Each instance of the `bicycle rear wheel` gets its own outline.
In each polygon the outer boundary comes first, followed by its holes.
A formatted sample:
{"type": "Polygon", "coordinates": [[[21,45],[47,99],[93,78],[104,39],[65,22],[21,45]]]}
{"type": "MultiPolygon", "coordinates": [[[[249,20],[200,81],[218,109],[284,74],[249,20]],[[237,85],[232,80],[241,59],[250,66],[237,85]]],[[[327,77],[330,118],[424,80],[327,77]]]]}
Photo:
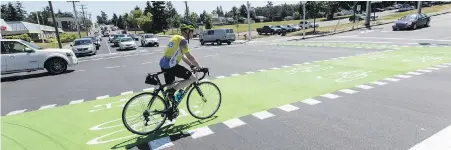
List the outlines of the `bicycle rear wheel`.
{"type": "Polygon", "coordinates": [[[195,86],[189,91],[189,93],[187,99],[187,108],[190,114],[194,117],[198,119],[204,119],[209,118],[215,114],[218,110],[221,104],[221,99],[222,99],[220,90],[219,89],[214,83],[210,82],[202,82],[195,86]],[[208,110],[208,107],[212,107],[210,108],[208,110]]]}
{"type": "Polygon", "coordinates": [[[125,105],[122,112],[122,120],[125,127],[131,132],[135,134],[143,135],[147,135],[159,129],[164,123],[167,118],[166,112],[168,105],[161,96],[157,95],[147,92],[136,95],[131,98],[125,105]]]}

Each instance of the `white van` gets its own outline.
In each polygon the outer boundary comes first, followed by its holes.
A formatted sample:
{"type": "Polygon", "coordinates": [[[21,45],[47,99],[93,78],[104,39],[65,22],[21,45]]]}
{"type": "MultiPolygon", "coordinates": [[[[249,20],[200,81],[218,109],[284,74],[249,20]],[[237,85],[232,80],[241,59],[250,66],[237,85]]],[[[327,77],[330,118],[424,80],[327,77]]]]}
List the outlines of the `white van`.
{"type": "Polygon", "coordinates": [[[231,43],[235,41],[235,33],[234,35],[233,29],[211,29],[213,30],[208,30],[204,31],[200,38],[200,42],[202,46],[203,45],[206,43],[216,43],[219,45],[223,44],[221,43],[226,43],[230,45],[231,43]]]}

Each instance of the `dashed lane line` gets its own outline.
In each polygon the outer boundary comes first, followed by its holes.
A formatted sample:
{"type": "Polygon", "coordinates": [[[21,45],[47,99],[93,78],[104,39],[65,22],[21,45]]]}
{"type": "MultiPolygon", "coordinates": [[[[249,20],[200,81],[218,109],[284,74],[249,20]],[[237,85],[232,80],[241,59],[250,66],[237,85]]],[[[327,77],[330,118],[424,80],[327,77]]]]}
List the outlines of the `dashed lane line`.
{"type": "Polygon", "coordinates": [[[338,95],[328,93],[320,96],[323,97],[331,99],[335,99],[341,97],[338,95]]]}
{"type": "Polygon", "coordinates": [[[420,75],[424,73],[414,72],[409,72],[406,74],[415,75],[420,75]]]}
{"type": "Polygon", "coordinates": [[[234,118],[223,122],[223,125],[224,123],[227,127],[231,128],[233,128],[247,124],[241,120],[237,118],[234,118]]]}
{"type": "Polygon", "coordinates": [[[216,78],[218,79],[225,78],[225,76],[217,76],[216,78]]]}
{"type": "Polygon", "coordinates": [[[153,88],[146,88],[142,90],[145,92],[153,91],[155,89],[153,88]]]}
{"type": "Polygon", "coordinates": [[[431,72],[433,72],[431,70],[427,70],[421,69],[416,71],[423,72],[428,72],[426,73],[431,72]]]}
{"type": "Polygon", "coordinates": [[[127,65],[122,65],[118,66],[112,66],[106,67],[104,68],[111,69],[116,68],[125,67],[127,65]]]}
{"type": "Polygon", "coordinates": [[[133,91],[128,91],[120,93],[120,95],[124,95],[133,94],[133,91]]]}
{"type": "Polygon", "coordinates": [[[231,76],[239,76],[241,74],[231,74],[231,76]]]}
{"type": "Polygon", "coordinates": [[[262,112],[253,113],[252,115],[257,118],[262,120],[265,119],[275,116],[275,115],[270,113],[266,111],[260,111],[262,112]]]}
{"type": "Polygon", "coordinates": [[[407,75],[396,75],[396,77],[403,78],[411,78],[413,76],[407,75]]]}
{"type": "Polygon", "coordinates": [[[96,100],[108,98],[109,96],[110,95],[106,95],[102,96],[96,97],[96,100]]]}
{"type": "Polygon", "coordinates": [[[195,139],[200,138],[206,136],[207,136],[214,133],[210,128],[206,127],[200,127],[202,128],[198,128],[193,130],[188,131],[188,132],[194,140],[195,139]]]}
{"type": "Polygon", "coordinates": [[[383,80],[389,81],[396,82],[400,80],[401,79],[391,78],[386,78],[383,80]]]}
{"type": "Polygon", "coordinates": [[[7,114],[7,116],[10,115],[14,115],[22,113],[26,111],[28,109],[22,109],[24,110],[19,110],[13,111],[7,114]]]}
{"type": "Polygon", "coordinates": [[[314,105],[322,103],[323,102],[313,99],[306,99],[300,102],[310,105],[314,105]]]}
{"type": "Polygon", "coordinates": [[[374,88],[372,86],[364,85],[359,85],[357,86],[356,87],[356,88],[365,89],[366,90],[374,88]]]}
{"type": "Polygon", "coordinates": [[[388,83],[377,81],[373,81],[375,82],[371,82],[371,84],[380,85],[386,85],[388,83]]]}
{"type": "Polygon", "coordinates": [[[69,105],[78,104],[83,102],[85,100],[83,99],[79,100],[75,100],[70,102],[69,105]]]}
{"type": "Polygon", "coordinates": [[[353,94],[359,92],[354,90],[348,89],[343,89],[338,91],[349,94],[353,94]]]}
{"type": "Polygon", "coordinates": [[[49,105],[42,106],[38,109],[40,110],[52,108],[56,106],[56,104],[53,104],[49,105]]]}
{"type": "Polygon", "coordinates": [[[289,112],[294,111],[300,109],[298,107],[288,104],[287,105],[279,106],[278,108],[286,112],[289,112]]]}

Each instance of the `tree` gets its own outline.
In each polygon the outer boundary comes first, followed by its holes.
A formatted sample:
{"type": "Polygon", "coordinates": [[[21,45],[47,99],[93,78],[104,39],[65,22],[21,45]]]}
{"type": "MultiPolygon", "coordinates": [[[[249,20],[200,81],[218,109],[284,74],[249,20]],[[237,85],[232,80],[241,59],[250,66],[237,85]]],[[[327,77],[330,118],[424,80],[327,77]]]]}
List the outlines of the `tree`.
{"type": "Polygon", "coordinates": [[[118,17],[114,12],[111,20],[111,24],[116,25],[114,26],[118,26],[118,17]]]}
{"type": "Polygon", "coordinates": [[[152,15],[149,11],[147,14],[143,15],[142,15],[138,18],[137,19],[137,23],[144,32],[148,33],[152,32],[152,15]]]}
{"type": "Polygon", "coordinates": [[[152,7],[151,2],[147,1],[146,3],[146,7],[144,9],[143,14],[146,14],[150,12],[151,14],[152,7]]]}
{"type": "MultiPolygon", "coordinates": [[[[314,18],[314,23],[316,23],[316,18],[319,17],[319,12],[325,11],[325,9],[327,9],[324,4],[326,2],[314,1],[308,1],[306,4],[306,16],[308,16],[308,18],[314,18]]],[[[313,32],[317,31],[316,30],[316,26],[314,26],[314,28],[313,32]]]]}
{"type": "Polygon", "coordinates": [[[175,15],[177,15],[177,11],[176,10],[173,6],[172,2],[170,1],[169,0],[166,4],[166,11],[168,15],[169,19],[168,17],[167,21],[169,25],[169,29],[170,27],[173,31],[174,25],[175,20],[174,19],[175,15]]]}
{"type": "Polygon", "coordinates": [[[272,11],[273,5],[274,4],[270,1],[268,1],[266,6],[268,9],[268,16],[267,17],[272,21],[273,21],[274,13],[273,9],[272,11]]]}
{"type": "MultiPolygon", "coordinates": [[[[208,29],[212,29],[213,25],[212,22],[212,18],[210,14],[204,14],[204,18],[205,16],[204,20],[205,28],[208,29]]],[[[206,13],[205,10],[204,12],[206,13]]]]}
{"type": "Polygon", "coordinates": [[[243,4],[242,4],[239,10],[239,14],[241,17],[245,17],[246,19],[247,15],[247,7],[243,4]]]}
{"type": "Polygon", "coordinates": [[[153,7],[151,11],[152,15],[152,22],[153,33],[157,33],[161,32],[166,29],[168,29],[167,22],[168,15],[165,11],[165,2],[163,1],[153,1],[152,3],[152,7],[153,7]]]}
{"type": "Polygon", "coordinates": [[[194,25],[192,26],[197,27],[197,23],[198,17],[197,13],[193,12],[192,11],[190,16],[189,17],[189,21],[194,25]]]}
{"type": "Polygon", "coordinates": [[[37,20],[37,12],[30,12],[26,19],[24,19],[28,22],[35,23],[37,24],[38,23],[37,20]]]}
{"type": "Polygon", "coordinates": [[[300,15],[300,13],[296,11],[297,12],[294,12],[292,16],[294,20],[295,19],[296,20],[301,18],[300,15]]]}
{"type": "Polygon", "coordinates": [[[11,2],[10,1],[7,5],[7,13],[6,11],[7,16],[3,19],[6,21],[17,21],[16,19],[18,15],[16,8],[15,8],[11,2]]]}
{"type": "Polygon", "coordinates": [[[179,14],[178,13],[174,15],[173,20],[173,27],[175,28],[179,28],[181,24],[181,18],[179,14]]]}
{"type": "Polygon", "coordinates": [[[7,13],[9,13],[8,6],[5,4],[1,4],[1,18],[6,20],[7,19],[9,14],[7,13]]]}
{"type": "Polygon", "coordinates": [[[231,11],[230,12],[234,21],[234,23],[238,23],[239,16],[239,12],[237,7],[233,6],[231,11]]]}
{"type": "Polygon", "coordinates": [[[135,9],[130,12],[130,16],[129,14],[127,20],[129,23],[130,27],[134,28],[138,27],[138,22],[137,24],[138,18],[140,18],[143,13],[141,9],[137,6],[136,5],[135,9]]]}
{"type": "Polygon", "coordinates": [[[122,16],[120,14],[117,20],[117,25],[116,26],[121,29],[125,29],[124,21],[122,16]]]}
{"type": "Polygon", "coordinates": [[[25,20],[27,12],[23,9],[25,8],[23,7],[21,2],[17,1],[15,7],[17,15],[15,19],[15,20],[20,21],[21,21],[25,20]]]}
{"type": "Polygon", "coordinates": [[[289,13],[290,9],[289,7],[286,3],[284,4],[283,4],[281,9],[280,16],[282,18],[284,18],[294,13],[289,14],[291,13],[289,13]]]}
{"type": "Polygon", "coordinates": [[[108,15],[103,11],[101,11],[101,17],[100,15],[101,22],[98,24],[108,24],[108,15]]]}
{"type": "Polygon", "coordinates": [[[70,12],[61,12],[61,10],[58,10],[58,13],[54,15],[57,17],[74,17],[72,13],[70,12]]]}
{"type": "Polygon", "coordinates": [[[338,12],[340,9],[344,9],[348,10],[353,6],[353,2],[351,1],[329,1],[325,2],[325,7],[329,9],[326,9],[326,19],[328,20],[332,20],[334,16],[334,13],[338,12]]]}

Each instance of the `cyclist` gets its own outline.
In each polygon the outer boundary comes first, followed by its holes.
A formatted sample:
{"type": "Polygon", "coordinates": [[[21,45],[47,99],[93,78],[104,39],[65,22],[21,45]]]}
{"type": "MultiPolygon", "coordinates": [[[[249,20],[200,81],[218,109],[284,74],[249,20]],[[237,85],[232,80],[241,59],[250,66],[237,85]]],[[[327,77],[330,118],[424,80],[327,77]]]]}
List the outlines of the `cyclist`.
{"type": "Polygon", "coordinates": [[[194,70],[194,67],[201,68],[201,67],[196,60],[194,56],[192,56],[188,47],[188,40],[192,35],[192,30],[188,32],[182,32],[184,36],[176,35],[172,36],[164,52],[159,64],[162,71],[167,72],[164,74],[165,82],[168,86],[166,91],[169,98],[173,99],[175,91],[183,88],[191,84],[197,80],[188,69],[178,63],[182,60],[194,70]],[[176,77],[185,79],[177,84],[172,84],[176,77]]]}

